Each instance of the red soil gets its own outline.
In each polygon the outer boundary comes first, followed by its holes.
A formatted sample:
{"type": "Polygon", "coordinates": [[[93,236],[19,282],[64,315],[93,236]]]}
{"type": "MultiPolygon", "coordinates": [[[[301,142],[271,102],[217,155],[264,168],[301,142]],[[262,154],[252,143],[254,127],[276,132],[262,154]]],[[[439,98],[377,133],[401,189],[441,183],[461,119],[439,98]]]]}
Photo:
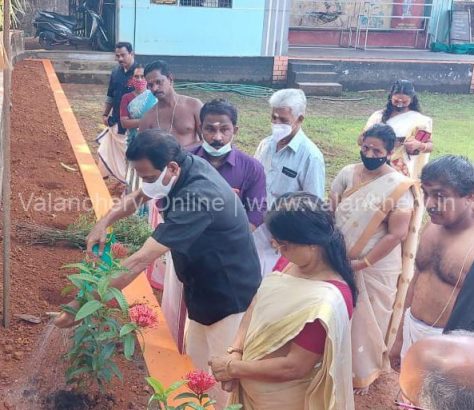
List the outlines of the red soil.
{"type": "MultiPolygon", "coordinates": [[[[42,63],[33,61],[24,61],[15,66],[13,78],[13,99],[11,136],[12,152],[12,229],[15,233],[15,224],[28,222],[56,227],[64,227],[73,222],[81,212],[90,209],[85,187],[79,172],[71,171],[63,167],[61,163],[78,169],[77,164],[62,123],[42,63]]],[[[59,310],[59,305],[67,300],[60,295],[61,289],[68,284],[62,265],[80,261],[83,257],[81,251],[64,247],[31,246],[18,242],[13,233],[11,259],[12,270],[11,287],[11,323],[9,329],[0,329],[0,409],[40,409],[40,398],[63,385],[63,370],[60,355],[64,350],[66,334],[55,329],[46,341],[49,320],[45,312],[59,310]],[[20,388],[29,377],[35,377],[24,386],[33,390],[18,392],[25,397],[31,396],[29,404],[14,405],[15,400],[7,398],[7,393],[20,388]],[[13,316],[16,314],[30,314],[42,318],[42,324],[29,324],[13,316]],[[39,358],[38,346],[44,345],[44,354],[39,358]]],[[[131,363],[120,362],[126,384],[114,383],[111,392],[115,402],[105,400],[95,408],[134,409],[144,409],[148,392],[144,390],[146,370],[140,358],[131,363]]]]}

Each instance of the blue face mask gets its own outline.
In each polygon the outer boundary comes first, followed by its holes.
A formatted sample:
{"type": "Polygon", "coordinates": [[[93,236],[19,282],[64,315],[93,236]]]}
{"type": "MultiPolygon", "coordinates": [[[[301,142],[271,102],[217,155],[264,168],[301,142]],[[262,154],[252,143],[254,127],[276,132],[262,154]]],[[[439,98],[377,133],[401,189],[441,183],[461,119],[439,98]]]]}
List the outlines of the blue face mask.
{"type": "Polygon", "coordinates": [[[231,141],[218,149],[217,149],[213,147],[205,141],[203,141],[202,147],[206,152],[208,154],[211,156],[215,157],[219,157],[228,154],[232,149],[232,141],[231,141]]]}

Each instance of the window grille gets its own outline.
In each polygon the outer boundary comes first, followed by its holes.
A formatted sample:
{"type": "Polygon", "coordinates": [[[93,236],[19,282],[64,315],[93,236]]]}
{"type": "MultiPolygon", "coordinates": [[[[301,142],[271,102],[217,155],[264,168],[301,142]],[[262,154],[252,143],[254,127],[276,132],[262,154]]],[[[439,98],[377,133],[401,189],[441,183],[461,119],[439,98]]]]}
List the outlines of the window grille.
{"type": "Polygon", "coordinates": [[[220,8],[232,8],[232,0],[150,0],[152,4],[163,5],[170,5],[186,7],[197,7],[220,8]]]}

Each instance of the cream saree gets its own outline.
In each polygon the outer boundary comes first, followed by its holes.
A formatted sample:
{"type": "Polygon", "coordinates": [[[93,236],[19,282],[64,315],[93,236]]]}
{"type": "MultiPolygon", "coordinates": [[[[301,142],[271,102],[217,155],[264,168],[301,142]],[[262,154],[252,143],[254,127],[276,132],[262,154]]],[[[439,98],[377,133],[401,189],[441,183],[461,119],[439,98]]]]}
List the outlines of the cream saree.
{"type": "Polygon", "coordinates": [[[244,346],[243,360],[250,361],[259,360],[277,350],[295,338],[301,331],[305,324],[319,319],[327,330],[327,335],[323,359],[309,376],[305,379],[279,383],[265,382],[246,379],[241,379],[238,390],[231,396],[231,403],[242,403],[244,410],[350,410],[354,409],[351,375],[350,346],[350,323],[345,302],[339,290],[331,283],[298,278],[279,272],[275,272],[265,277],[258,291],[244,346]]]}
{"type": "MultiPolygon", "coordinates": [[[[405,141],[409,141],[414,140],[417,132],[421,130],[432,133],[432,119],[416,111],[407,111],[409,112],[397,115],[387,120],[386,124],[391,126],[394,130],[397,137],[406,137],[405,141]]],[[[420,178],[422,168],[429,162],[430,153],[423,153],[416,155],[409,155],[403,145],[395,148],[394,152],[390,158],[392,166],[400,172],[414,179],[420,178]]],[[[369,128],[373,125],[382,122],[383,111],[377,111],[371,115],[364,129],[365,130],[369,128]]]]}
{"type": "Polygon", "coordinates": [[[377,379],[382,372],[389,369],[388,354],[394,341],[400,322],[407,290],[414,271],[414,260],[422,215],[415,181],[397,172],[392,172],[365,184],[347,189],[342,195],[342,199],[336,210],[336,224],[344,235],[350,259],[363,258],[388,231],[384,222],[390,212],[396,207],[400,199],[410,190],[414,197],[414,211],[411,218],[408,236],[401,246],[397,246],[385,257],[371,266],[356,273],[356,279],[359,292],[358,302],[352,320],[352,343],[353,383],[355,388],[365,388],[377,379]]]}

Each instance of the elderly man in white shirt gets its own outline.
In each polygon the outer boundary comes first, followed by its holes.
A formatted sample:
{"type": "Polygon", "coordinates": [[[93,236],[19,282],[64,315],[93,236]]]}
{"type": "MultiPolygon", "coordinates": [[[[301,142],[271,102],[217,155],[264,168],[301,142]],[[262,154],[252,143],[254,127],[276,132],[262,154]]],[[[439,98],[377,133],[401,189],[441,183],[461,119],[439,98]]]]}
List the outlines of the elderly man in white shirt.
{"type": "Polygon", "coordinates": [[[323,155],[316,145],[307,137],[301,128],[304,118],[306,107],[306,98],[304,92],[298,89],[282,89],[273,94],[269,101],[272,111],[272,134],[261,141],[255,154],[255,158],[261,162],[265,169],[267,189],[267,202],[270,206],[277,197],[288,192],[307,191],[324,199],[325,173],[325,167],[323,155]]]}
{"type": "MultiPolygon", "coordinates": [[[[323,199],[325,184],[325,165],[323,155],[317,146],[309,139],[301,128],[304,118],[307,100],[303,91],[298,89],[284,89],[276,92],[271,96],[269,103],[272,108],[271,120],[272,124],[272,134],[261,141],[255,153],[255,158],[261,162],[264,167],[266,177],[267,203],[269,207],[281,195],[289,192],[304,191],[309,192],[323,199]]],[[[255,233],[254,237],[259,253],[263,276],[271,271],[280,255],[270,246],[270,235],[263,224],[255,233]]]]}

